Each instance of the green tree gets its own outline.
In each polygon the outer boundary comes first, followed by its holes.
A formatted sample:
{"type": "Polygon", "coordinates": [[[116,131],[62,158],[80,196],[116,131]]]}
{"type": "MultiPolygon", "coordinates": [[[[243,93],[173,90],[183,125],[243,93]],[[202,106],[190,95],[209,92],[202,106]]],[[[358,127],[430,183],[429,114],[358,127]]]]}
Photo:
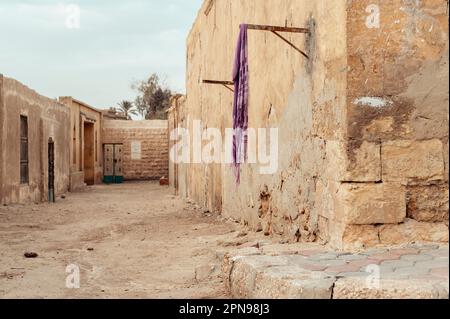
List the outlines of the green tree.
{"type": "Polygon", "coordinates": [[[131,87],[139,93],[135,101],[135,103],[138,113],[145,119],[166,119],[167,117],[166,111],[170,106],[170,101],[172,94],[171,90],[162,82],[157,74],[152,74],[147,80],[136,82],[131,87]]]}
{"type": "Polygon", "coordinates": [[[134,107],[133,103],[129,101],[123,101],[118,104],[118,106],[120,111],[123,112],[127,119],[131,120],[131,115],[138,115],[138,112],[134,107]]]}

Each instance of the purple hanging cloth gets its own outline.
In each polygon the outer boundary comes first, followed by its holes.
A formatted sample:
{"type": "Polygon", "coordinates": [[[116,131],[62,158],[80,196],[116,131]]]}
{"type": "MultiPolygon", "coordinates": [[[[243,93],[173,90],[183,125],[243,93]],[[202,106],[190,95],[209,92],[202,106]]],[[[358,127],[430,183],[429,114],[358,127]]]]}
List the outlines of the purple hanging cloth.
{"type": "Polygon", "coordinates": [[[240,164],[244,162],[247,158],[247,147],[248,139],[247,135],[248,125],[248,113],[249,79],[248,54],[247,24],[241,24],[239,37],[236,50],[236,54],[234,64],[233,75],[234,87],[233,124],[234,133],[233,140],[233,167],[235,171],[236,179],[236,183],[240,184],[240,164]]]}

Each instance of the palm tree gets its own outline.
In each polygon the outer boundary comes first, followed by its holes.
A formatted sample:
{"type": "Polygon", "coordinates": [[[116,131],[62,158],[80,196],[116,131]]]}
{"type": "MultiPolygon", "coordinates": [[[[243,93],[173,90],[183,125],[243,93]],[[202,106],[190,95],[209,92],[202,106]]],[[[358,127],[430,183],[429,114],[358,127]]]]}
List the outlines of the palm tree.
{"type": "Polygon", "coordinates": [[[121,110],[127,118],[127,119],[131,120],[131,115],[138,115],[138,113],[134,107],[133,103],[129,101],[123,101],[118,104],[120,112],[121,110]]]}

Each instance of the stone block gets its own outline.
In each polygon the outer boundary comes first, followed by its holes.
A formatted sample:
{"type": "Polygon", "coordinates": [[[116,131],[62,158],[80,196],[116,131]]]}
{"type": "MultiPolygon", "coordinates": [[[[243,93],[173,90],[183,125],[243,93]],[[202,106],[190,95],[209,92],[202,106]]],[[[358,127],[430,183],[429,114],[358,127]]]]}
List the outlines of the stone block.
{"type": "Polygon", "coordinates": [[[335,214],[334,219],[342,223],[354,225],[389,224],[402,222],[406,216],[406,203],[405,188],[401,185],[397,183],[372,183],[368,184],[350,183],[341,184],[335,199],[335,214]]]}
{"type": "Polygon", "coordinates": [[[234,298],[255,299],[330,299],[334,282],[334,278],[322,273],[313,272],[298,266],[278,266],[262,268],[257,268],[246,261],[249,261],[245,258],[237,260],[231,272],[229,285],[231,294],[234,298]]]}
{"type": "Polygon", "coordinates": [[[425,280],[398,280],[399,275],[395,274],[393,279],[381,279],[379,287],[370,285],[368,279],[369,278],[350,277],[339,279],[336,281],[333,292],[333,298],[336,299],[434,299],[441,298],[448,299],[448,291],[445,293],[436,288],[436,283],[425,280]]]}
{"type": "Polygon", "coordinates": [[[331,248],[342,250],[354,251],[362,249],[367,247],[371,247],[375,246],[379,244],[378,231],[377,227],[373,225],[350,225],[334,222],[330,229],[330,244],[331,248]]]}
{"type": "Polygon", "coordinates": [[[348,152],[346,143],[338,141],[330,141],[326,143],[327,161],[327,174],[332,179],[336,181],[355,182],[376,182],[381,181],[381,145],[379,144],[364,141],[359,149],[355,150],[354,156],[350,159],[348,152]]]}
{"type": "Polygon", "coordinates": [[[412,219],[423,222],[443,222],[449,220],[449,193],[448,184],[443,184],[441,185],[415,186],[408,187],[407,192],[407,216],[412,219]]]}
{"type": "Polygon", "coordinates": [[[391,245],[418,242],[435,242],[448,243],[449,228],[443,223],[430,223],[418,222],[408,218],[405,222],[395,225],[386,225],[380,226],[379,231],[380,240],[382,244],[391,245]]]}
{"type": "Polygon", "coordinates": [[[445,173],[443,147],[443,143],[437,139],[423,141],[409,141],[405,140],[397,141],[391,141],[383,143],[382,148],[383,182],[420,183],[434,181],[441,181],[445,179],[445,173]]]}

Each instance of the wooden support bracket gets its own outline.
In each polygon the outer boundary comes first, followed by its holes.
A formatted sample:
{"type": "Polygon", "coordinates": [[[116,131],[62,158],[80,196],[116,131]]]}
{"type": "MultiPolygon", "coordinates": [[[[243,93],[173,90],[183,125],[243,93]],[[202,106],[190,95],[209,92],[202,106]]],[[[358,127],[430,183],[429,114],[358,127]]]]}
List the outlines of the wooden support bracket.
{"type": "Polygon", "coordinates": [[[255,30],[266,31],[270,32],[274,34],[285,42],[308,59],[309,59],[309,56],[303,51],[296,46],[280,34],[278,33],[280,32],[295,33],[299,33],[310,34],[310,30],[306,28],[286,27],[275,26],[261,25],[248,24],[247,27],[250,30],[255,30]]]}
{"type": "MultiPolygon", "coordinates": [[[[296,50],[309,60],[309,56],[305,52],[300,49],[291,42],[281,35],[279,32],[295,33],[299,33],[310,34],[310,30],[306,28],[286,27],[274,26],[262,25],[248,24],[247,27],[250,30],[255,30],[266,31],[270,32],[274,34],[296,50]]],[[[234,85],[234,81],[227,81],[207,80],[203,80],[202,83],[206,84],[210,84],[221,85],[234,93],[234,89],[230,87],[234,85]]]]}
{"type": "Polygon", "coordinates": [[[234,85],[234,82],[232,81],[226,81],[208,80],[203,80],[202,82],[205,84],[215,84],[222,85],[229,90],[233,92],[235,91],[229,87],[234,85]]]}

